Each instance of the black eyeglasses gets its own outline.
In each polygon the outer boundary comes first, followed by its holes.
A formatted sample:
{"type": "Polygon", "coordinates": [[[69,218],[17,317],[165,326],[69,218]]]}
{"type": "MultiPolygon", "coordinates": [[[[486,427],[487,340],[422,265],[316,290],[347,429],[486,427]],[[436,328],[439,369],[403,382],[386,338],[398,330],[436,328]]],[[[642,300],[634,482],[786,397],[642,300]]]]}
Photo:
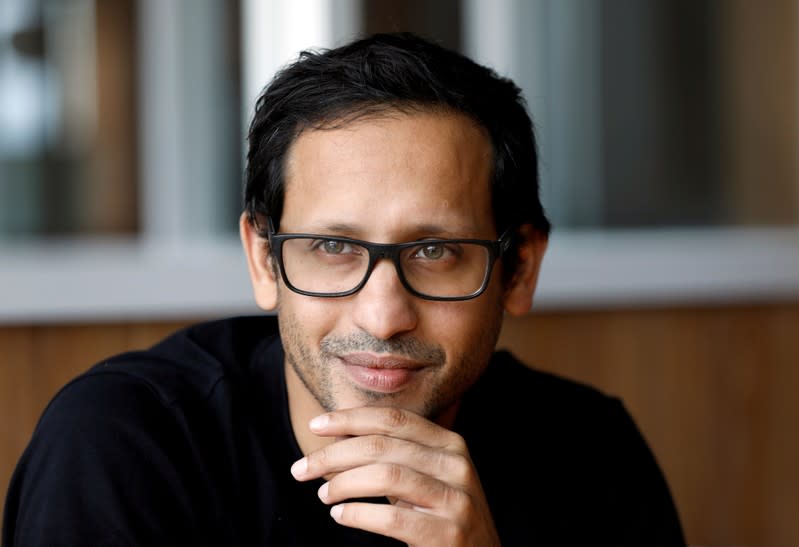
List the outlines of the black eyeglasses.
{"type": "Polygon", "coordinates": [[[497,240],[463,239],[428,239],[396,244],[382,244],[342,237],[298,233],[276,234],[272,222],[268,219],[268,239],[272,253],[276,259],[284,282],[290,290],[303,295],[321,297],[342,297],[354,294],[366,284],[377,262],[381,259],[389,259],[394,263],[399,279],[407,290],[415,296],[428,300],[451,301],[467,300],[479,296],[487,287],[494,264],[511,245],[511,231],[507,231],[497,240]]]}

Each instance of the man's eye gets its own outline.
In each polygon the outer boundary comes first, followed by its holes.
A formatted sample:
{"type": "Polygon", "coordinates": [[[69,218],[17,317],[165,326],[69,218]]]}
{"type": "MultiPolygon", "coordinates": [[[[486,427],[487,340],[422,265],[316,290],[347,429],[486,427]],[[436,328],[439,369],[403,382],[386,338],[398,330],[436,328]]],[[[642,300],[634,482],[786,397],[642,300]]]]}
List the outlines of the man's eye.
{"type": "Polygon", "coordinates": [[[321,250],[324,254],[335,255],[352,253],[354,249],[351,244],[336,240],[320,240],[314,246],[314,248],[321,250]]]}
{"type": "Polygon", "coordinates": [[[417,257],[431,260],[438,260],[445,256],[446,250],[443,244],[432,244],[431,245],[427,245],[420,248],[417,253],[417,257]]]}

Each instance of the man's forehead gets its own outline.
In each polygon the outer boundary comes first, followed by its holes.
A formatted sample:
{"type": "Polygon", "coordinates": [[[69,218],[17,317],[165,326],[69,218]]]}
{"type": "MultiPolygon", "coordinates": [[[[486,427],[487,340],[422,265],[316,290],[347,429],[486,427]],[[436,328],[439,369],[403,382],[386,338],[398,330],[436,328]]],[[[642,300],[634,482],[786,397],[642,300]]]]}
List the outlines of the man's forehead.
{"type": "Polygon", "coordinates": [[[493,160],[493,150],[490,137],[486,129],[472,118],[460,112],[441,109],[420,109],[407,111],[403,110],[390,109],[366,114],[334,119],[319,125],[299,128],[288,150],[286,157],[286,167],[290,169],[297,149],[309,141],[324,142],[328,147],[345,148],[360,148],[367,144],[352,137],[366,130],[376,133],[385,132],[396,132],[399,124],[406,125],[415,123],[427,132],[434,132],[437,138],[473,136],[479,141],[479,149],[474,150],[474,154],[493,160]]]}
{"type": "Polygon", "coordinates": [[[478,231],[485,237],[486,216],[490,214],[490,182],[492,170],[491,156],[485,135],[465,116],[436,113],[416,113],[387,118],[361,120],[338,129],[307,131],[298,138],[291,151],[284,179],[284,232],[289,226],[326,233],[358,234],[378,222],[386,232],[434,235],[452,233],[464,238],[478,231]]]}

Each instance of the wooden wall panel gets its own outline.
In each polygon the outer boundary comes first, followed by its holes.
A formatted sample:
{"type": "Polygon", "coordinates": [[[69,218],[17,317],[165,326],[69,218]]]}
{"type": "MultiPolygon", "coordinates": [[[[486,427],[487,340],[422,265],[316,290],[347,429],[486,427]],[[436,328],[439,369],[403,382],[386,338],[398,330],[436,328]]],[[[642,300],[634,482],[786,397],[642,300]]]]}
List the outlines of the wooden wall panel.
{"type": "MultiPolygon", "coordinates": [[[[799,545],[799,470],[799,368],[799,303],[765,306],[537,313],[507,320],[499,342],[530,365],[588,383],[622,398],[655,452],[669,480],[690,544],[724,547],[733,545],[768,547],[799,545]]],[[[124,350],[146,347],[187,322],[125,324],[0,327],[0,487],[4,496],[9,476],[46,403],[64,383],[104,357],[124,350]]]]}
{"type": "Polygon", "coordinates": [[[623,399],[649,441],[667,475],[690,542],[702,545],[743,545],[772,546],[799,545],[799,466],[794,465],[799,456],[799,350],[799,306],[784,306],[682,310],[650,310],[548,314],[535,314],[507,322],[500,342],[533,366],[592,384],[623,399]]]}
{"type": "Polygon", "coordinates": [[[18,458],[28,441],[33,425],[37,408],[34,399],[34,371],[30,365],[33,358],[33,341],[31,328],[8,328],[0,330],[0,492],[0,499],[4,500],[9,478],[18,458]]]}

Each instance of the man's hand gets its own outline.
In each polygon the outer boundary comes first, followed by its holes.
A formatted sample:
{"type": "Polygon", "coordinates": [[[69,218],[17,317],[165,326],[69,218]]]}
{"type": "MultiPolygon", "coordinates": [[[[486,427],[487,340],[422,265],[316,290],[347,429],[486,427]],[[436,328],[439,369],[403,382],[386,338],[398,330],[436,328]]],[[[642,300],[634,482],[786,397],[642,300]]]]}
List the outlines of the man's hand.
{"type": "Polygon", "coordinates": [[[404,541],[410,546],[487,547],[500,545],[486,499],[464,441],[460,436],[409,411],[394,408],[362,407],[331,412],[314,418],[310,423],[311,431],[321,436],[332,436],[342,438],[294,463],[291,470],[296,479],[303,481],[333,475],[319,490],[319,497],[325,504],[334,504],[330,514],[340,524],[373,532],[404,541]],[[346,499],[387,496],[392,505],[354,502],[338,503],[346,499]]]}

